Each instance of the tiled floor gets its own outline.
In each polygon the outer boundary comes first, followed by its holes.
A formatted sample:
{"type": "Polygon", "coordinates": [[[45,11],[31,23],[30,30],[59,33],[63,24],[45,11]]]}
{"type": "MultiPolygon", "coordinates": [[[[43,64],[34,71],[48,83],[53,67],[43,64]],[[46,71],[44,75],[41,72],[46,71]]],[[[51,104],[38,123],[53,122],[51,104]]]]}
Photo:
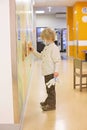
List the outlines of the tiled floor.
{"type": "MultiPolygon", "coordinates": [[[[87,89],[85,89],[81,92],[80,92],[78,87],[76,90],[73,90],[73,67],[72,60],[62,60],[60,64],[60,83],[56,85],[57,103],[56,110],[47,112],[43,112],[40,107],[40,101],[44,100],[44,99],[46,96],[45,87],[43,79],[42,75],[41,77],[40,61],[36,61],[35,63],[33,79],[30,91],[30,93],[27,108],[24,121],[23,130],[87,130],[87,89]]],[[[87,63],[84,63],[84,68],[87,68],[87,63]]]]}

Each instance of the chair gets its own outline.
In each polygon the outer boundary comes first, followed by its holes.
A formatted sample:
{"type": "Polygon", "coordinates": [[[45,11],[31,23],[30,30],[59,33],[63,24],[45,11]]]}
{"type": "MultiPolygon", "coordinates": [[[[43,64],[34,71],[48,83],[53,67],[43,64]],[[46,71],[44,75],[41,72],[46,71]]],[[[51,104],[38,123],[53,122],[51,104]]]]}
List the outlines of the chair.
{"type": "Polygon", "coordinates": [[[83,63],[81,59],[79,59],[75,58],[73,64],[74,62],[74,73],[73,71],[74,75],[73,73],[74,77],[73,80],[74,78],[74,86],[73,86],[75,90],[76,86],[80,86],[80,91],[82,91],[82,88],[85,88],[81,86],[84,85],[85,85],[87,89],[87,71],[84,71],[83,73],[83,69],[82,65],[83,67],[82,63],[83,63]],[[79,80],[79,84],[77,84],[76,79],[76,77],[79,77],[80,81],[79,80]],[[86,78],[86,83],[81,83],[83,82],[82,79],[85,78],[86,78]]]}

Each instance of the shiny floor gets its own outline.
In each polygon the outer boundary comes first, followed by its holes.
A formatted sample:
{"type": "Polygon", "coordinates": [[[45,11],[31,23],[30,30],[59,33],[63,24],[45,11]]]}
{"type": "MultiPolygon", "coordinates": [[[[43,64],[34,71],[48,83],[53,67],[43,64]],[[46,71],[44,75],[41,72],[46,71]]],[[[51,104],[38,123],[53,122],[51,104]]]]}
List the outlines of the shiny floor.
{"type": "MultiPolygon", "coordinates": [[[[73,64],[71,59],[69,60],[62,60],[60,64],[59,71],[60,69],[60,81],[56,86],[56,95],[57,101],[56,110],[45,112],[43,112],[41,108],[39,103],[45,99],[46,95],[45,87],[43,77],[41,76],[40,61],[36,61],[35,64],[32,83],[31,86],[28,103],[25,115],[23,127],[23,130],[87,130],[87,89],[83,89],[83,90],[81,93],[79,90],[79,86],[78,88],[74,90],[73,87],[73,64]]],[[[87,66],[87,64],[85,61],[84,63],[84,67],[86,70],[87,66]]]]}

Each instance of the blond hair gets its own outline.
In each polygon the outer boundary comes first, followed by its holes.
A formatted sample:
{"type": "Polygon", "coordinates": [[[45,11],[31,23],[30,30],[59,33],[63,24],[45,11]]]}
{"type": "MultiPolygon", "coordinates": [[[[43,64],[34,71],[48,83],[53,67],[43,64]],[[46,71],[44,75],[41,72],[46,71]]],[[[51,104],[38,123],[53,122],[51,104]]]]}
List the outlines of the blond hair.
{"type": "Polygon", "coordinates": [[[43,30],[40,36],[41,36],[42,40],[50,40],[55,41],[55,33],[52,29],[48,28],[47,28],[43,30]]]}

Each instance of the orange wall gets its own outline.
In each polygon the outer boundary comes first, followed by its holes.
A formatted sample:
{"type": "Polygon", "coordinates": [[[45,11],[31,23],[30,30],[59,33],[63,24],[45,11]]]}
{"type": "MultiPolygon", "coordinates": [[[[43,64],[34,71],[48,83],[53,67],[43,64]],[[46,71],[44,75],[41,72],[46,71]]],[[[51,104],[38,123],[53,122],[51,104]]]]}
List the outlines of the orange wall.
{"type": "Polygon", "coordinates": [[[69,46],[69,56],[77,57],[83,59],[85,59],[85,52],[84,54],[83,50],[87,50],[87,46],[79,46],[78,49],[78,55],[77,52],[77,47],[73,45],[71,46],[69,46]]]}
{"type": "Polygon", "coordinates": [[[87,14],[83,14],[82,9],[83,7],[87,7],[87,2],[77,2],[74,6],[73,11],[73,15],[74,13],[73,17],[74,15],[73,19],[74,33],[74,39],[76,39],[76,25],[78,22],[78,39],[81,40],[87,40],[87,23],[85,23],[82,21],[82,17],[85,16],[87,16],[87,14]]]}
{"type": "Polygon", "coordinates": [[[67,25],[69,25],[69,40],[72,41],[73,39],[73,7],[68,7],[67,10],[67,25]]]}
{"type": "Polygon", "coordinates": [[[69,46],[69,55],[74,57],[78,57],[83,59],[85,58],[85,54],[81,51],[86,50],[87,50],[87,46],[82,44],[82,43],[84,43],[84,41],[87,41],[87,23],[83,22],[82,19],[83,16],[87,16],[87,14],[85,14],[82,12],[82,8],[85,7],[87,7],[87,2],[78,2],[72,7],[68,7],[67,10],[67,25],[69,25],[69,41],[73,41],[71,42],[74,43],[74,41],[78,40],[79,43],[82,39],[81,45],[78,46],[78,49],[77,47],[76,45],[73,44],[69,46]],[[77,50],[78,50],[78,54],[77,55],[77,50]],[[78,31],[77,29],[78,27],[78,31]]]}

